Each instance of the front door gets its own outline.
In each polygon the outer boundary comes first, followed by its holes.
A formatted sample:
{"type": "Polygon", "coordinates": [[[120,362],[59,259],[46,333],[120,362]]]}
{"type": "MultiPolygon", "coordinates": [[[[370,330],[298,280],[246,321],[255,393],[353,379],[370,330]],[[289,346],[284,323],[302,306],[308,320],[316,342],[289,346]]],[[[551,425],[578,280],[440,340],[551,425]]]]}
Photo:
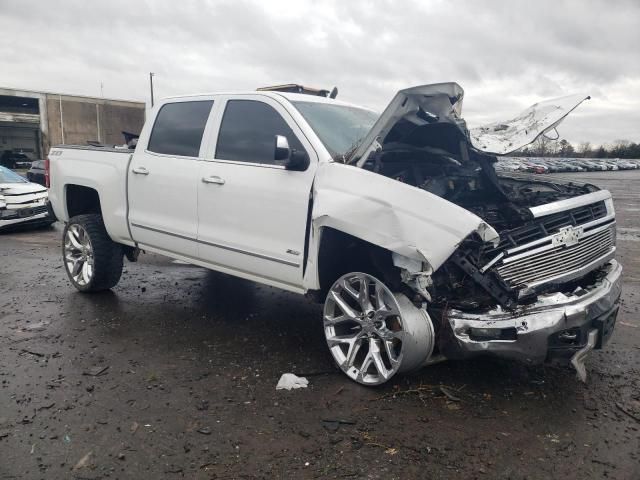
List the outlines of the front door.
{"type": "Polygon", "coordinates": [[[128,178],[129,222],[133,239],[142,246],[190,257],[197,257],[197,189],[199,169],[198,159],[204,131],[213,104],[212,100],[168,102],[159,109],[147,145],[138,145],[129,167],[128,178]]]}
{"type": "Polygon", "coordinates": [[[260,95],[248,95],[238,99],[227,99],[222,116],[216,141],[212,143],[206,159],[199,162],[198,202],[199,222],[198,233],[199,255],[203,260],[243,277],[256,279],[285,288],[299,288],[302,284],[305,237],[311,188],[317,164],[315,152],[286,110],[276,100],[260,95]],[[304,149],[312,161],[306,171],[288,171],[274,160],[275,135],[285,135],[292,149],[304,149]]]}

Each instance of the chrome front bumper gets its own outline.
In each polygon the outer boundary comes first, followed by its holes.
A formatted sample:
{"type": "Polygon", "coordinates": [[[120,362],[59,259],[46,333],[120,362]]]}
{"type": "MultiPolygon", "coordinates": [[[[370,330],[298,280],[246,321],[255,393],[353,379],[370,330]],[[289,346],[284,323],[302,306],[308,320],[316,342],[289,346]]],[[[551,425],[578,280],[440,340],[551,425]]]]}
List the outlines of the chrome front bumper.
{"type": "Polygon", "coordinates": [[[445,317],[451,328],[441,343],[441,351],[445,357],[452,359],[467,358],[484,354],[522,361],[529,364],[539,364],[547,360],[564,359],[568,360],[576,354],[586,349],[593,338],[592,330],[597,330],[596,348],[601,348],[611,334],[615,321],[621,289],[621,276],[622,268],[618,262],[613,260],[603,267],[607,275],[592,286],[567,295],[560,293],[540,295],[535,303],[510,311],[499,308],[485,313],[468,313],[453,309],[448,311],[445,317]]]}

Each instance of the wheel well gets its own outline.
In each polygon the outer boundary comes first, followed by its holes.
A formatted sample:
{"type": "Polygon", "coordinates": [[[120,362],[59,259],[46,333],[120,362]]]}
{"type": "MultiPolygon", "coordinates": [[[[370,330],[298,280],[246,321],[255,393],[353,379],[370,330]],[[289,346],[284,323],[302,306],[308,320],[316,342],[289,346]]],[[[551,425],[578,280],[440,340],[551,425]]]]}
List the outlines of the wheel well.
{"type": "Polygon", "coordinates": [[[350,272],[359,271],[370,274],[381,280],[393,291],[399,291],[402,285],[399,269],[393,265],[392,253],[388,250],[333,228],[324,227],[320,236],[321,242],[318,254],[318,274],[320,285],[319,295],[323,300],[331,286],[341,275],[350,272]]]}
{"type": "Polygon", "coordinates": [[[98,192],[94,189],[89,187],[77,185],[66,185],[66,205],[69,218],[77,215],[94,213],[97,214],[101,214],[101,207],[98,192]]]}

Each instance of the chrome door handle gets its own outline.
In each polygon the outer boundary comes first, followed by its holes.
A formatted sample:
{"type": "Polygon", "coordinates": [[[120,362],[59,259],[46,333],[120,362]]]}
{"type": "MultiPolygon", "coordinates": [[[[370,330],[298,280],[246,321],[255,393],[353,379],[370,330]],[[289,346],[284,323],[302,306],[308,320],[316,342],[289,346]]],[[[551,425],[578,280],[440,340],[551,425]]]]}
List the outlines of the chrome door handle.
{"type": "Polygon", "coordinates": [[[225,180],[218,176],[212,176],[208,177],[203,177],[202,180],[203,183],[209,183],[213,184],[224,185],[225,184],[225,180]]]}
{"type": "Polygon", "coordinates": [[[132,173],[142,175],[148,175],[149,173],[149,171],[144,167],[136,167],[132,169],[132,173]]]}

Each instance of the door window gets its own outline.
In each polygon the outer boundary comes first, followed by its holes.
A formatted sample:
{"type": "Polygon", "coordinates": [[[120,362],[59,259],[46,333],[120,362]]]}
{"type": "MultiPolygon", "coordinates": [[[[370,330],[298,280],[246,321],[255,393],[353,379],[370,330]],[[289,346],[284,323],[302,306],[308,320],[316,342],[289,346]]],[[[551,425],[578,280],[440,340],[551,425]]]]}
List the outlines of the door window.
{"type": "Polygon", "coordinates": [[[160,110],[156,118],[150,138],[147,149],[152,152],[169,155],[194,157],[198,157],[204,130],[214,101],[192,101],[165,104],[160,110]]]}
{"type": "Polygon", "coordinates": [[[218,138],[215,158],[220,159],[257,163],[274,164],[275,136],[280,135],[286,136],[291,149],[304,150],[296,136],[279,113],[271,106],[263,102],[251,100],[229,100],[226,106],[218,138]]]}

